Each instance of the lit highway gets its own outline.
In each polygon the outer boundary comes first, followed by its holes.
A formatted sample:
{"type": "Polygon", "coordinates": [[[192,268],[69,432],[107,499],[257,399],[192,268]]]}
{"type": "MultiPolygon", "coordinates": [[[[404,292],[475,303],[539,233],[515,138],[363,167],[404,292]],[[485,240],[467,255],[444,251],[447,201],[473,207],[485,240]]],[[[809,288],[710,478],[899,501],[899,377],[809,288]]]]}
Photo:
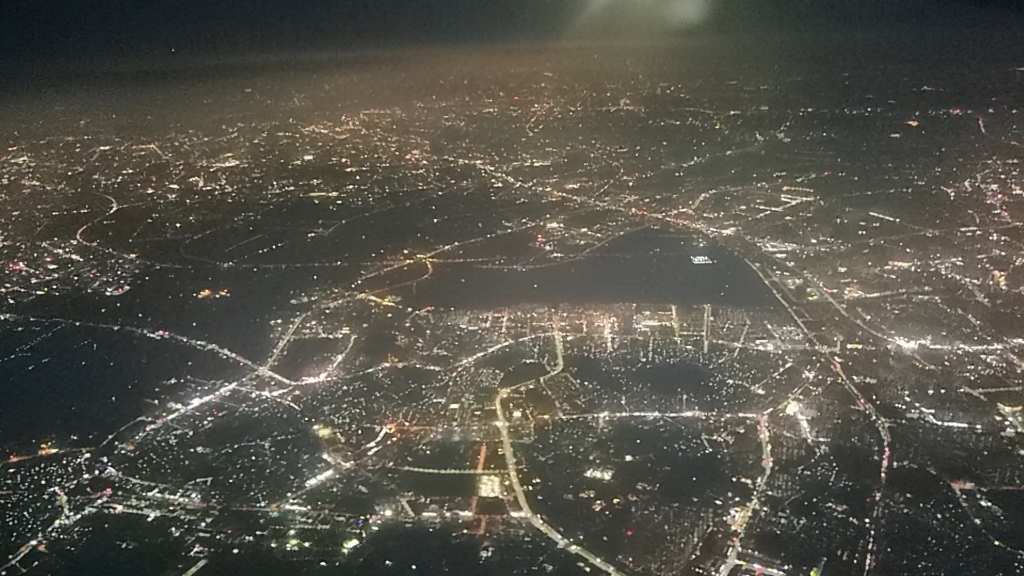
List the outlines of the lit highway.
{"type": "MultiPolygon", "coordinates": [[[[533,512],[519,479],[517,462],[508,423],[502,403],[509,393],[509,389],[501,389],[495,401],[495,409],[498,417],[497,426],[501,434],[503,450],[510,481],[520,508],[532,525],[562,548],[584,559],[596,568],[613,576],[626,576],[608,562],[599,558],[581,546],[573,543],[533,512]]],[[[564,367],[562,352],[561,336],[556,323],[555,341],[556,355],[556,363],[543,378],[549,378],[561,372],[564,367]]],[[[533,384],[534,380],[524,384],[533,384]]]]}

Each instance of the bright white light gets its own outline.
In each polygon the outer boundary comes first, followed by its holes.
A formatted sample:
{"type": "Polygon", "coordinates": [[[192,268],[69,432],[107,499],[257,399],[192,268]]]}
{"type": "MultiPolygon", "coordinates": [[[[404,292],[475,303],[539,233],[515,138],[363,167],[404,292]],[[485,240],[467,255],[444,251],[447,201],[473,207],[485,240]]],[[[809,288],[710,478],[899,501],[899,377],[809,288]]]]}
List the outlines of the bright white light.
{"type": "Polygon", "coordinates": [[[332,470],[328,470],[308,480],[307,480],[305,484],[307,488],[315,486],[333,477],[336,473],[333,469],[332,470]]]}
{"type": "Polygon", "coordinates": [[[482,497],[493,498],[498,498],[502,497],[503,493],[502,485],[500,477],[496,475],[482,475],[478,477],[477,488],[477,495],[482,497]]]}

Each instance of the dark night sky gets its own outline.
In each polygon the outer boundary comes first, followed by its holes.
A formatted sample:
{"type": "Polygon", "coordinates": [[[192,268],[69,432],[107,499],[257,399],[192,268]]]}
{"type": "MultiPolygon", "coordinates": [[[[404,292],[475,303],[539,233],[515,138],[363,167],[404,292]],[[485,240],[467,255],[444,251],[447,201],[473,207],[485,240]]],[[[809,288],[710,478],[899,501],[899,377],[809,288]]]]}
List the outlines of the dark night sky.
{"type": "MultiPolygon", "coordinates": [[[[483,42],[552,37],[558,34],[594,0],[79,0],[0,0],[0,52],[7,63],[45,58],[103,57],[107,55],[133,55],[195,54],[344,48],[386,44],[483,42]]],[[[704,27],[724,29],[748,26],[760,29],[791,25],[810,19],[839,27],[848,25],[879,26],[894,20],[922,21],[967,12],[975,22],[997,22],[1024,7],[1024,0],[717,0],[714,20],[704,27]]],[[[662,2],[671,0],[612,0],[616,2],[662,2]]]]}

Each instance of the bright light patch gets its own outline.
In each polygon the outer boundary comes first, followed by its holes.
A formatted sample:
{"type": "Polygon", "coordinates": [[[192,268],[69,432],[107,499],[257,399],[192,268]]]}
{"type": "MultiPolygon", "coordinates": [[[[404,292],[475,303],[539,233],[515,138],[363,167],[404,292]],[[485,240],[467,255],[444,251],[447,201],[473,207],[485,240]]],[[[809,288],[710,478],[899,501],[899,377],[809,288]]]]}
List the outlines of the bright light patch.
{"type": "Polygon", "coordinates": [[[305,484],[307,488],[315,486],[322,483],[327,480],[333,477],[336,473],[333,469],[332,470],[328,470],[314,477],[307,480],[305,484]]]}
{"type": "Polygon", "coordinates": [[[477,484],[477,495],[481,497],[492,498],[498,498],[502,497],[503,493],[501,480],[499,476],[487,474],[479,476],[477,484]]]}

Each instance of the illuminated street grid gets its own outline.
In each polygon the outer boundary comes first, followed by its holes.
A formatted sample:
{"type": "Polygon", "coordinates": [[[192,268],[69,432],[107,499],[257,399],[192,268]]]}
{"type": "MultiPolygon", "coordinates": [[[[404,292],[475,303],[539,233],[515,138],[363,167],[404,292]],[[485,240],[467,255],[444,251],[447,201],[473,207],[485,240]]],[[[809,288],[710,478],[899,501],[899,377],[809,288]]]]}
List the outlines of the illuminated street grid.
{"type": "Polygon", "coordinates": [[[409,524],[475,543],[483,566],[518,555],[529,573],[682,574],[934,574],[1007,574],[1024,572],[1022,369],[1024,358],[1020,94],[999,88],[1019,83],[1021,73],[992,65],[982,98],[956,89],[968,80],[929,68],[892,63],[898,85],[878,85],[871,69],[823,67],[804,76],[740,65],[710,75],[717,62],[693,63],[671,73],[659,69],[668,49],[597,60],[585,50],[511,57],[452,55],[448,72],[402,62],[393,77],[359,70],[282,80],[224,81],[212,95],[243,111],[118,129],[109,116],[57,130],[44,123],[6,134],[0,157],[2,337],[11,343],[0,365],[15,382],[47,367],[57,338],[85,351],[80,374],[113,341],[121,352],[101,356],[115,369],[145,351],[156,375],[136,379],[125,419],[110,418],[93,434],[51,431],[13,440],[0,472],[0,574],[47,573],[87,550],[103,530],[122,529],[124,548],[158,541],[169,550],[160,571],[194,574],[233,555],[262,550],[302,567],[370,561],[379,535],[409,524]],[[327,105],[336,92],[348,103],[327,105]]]}

